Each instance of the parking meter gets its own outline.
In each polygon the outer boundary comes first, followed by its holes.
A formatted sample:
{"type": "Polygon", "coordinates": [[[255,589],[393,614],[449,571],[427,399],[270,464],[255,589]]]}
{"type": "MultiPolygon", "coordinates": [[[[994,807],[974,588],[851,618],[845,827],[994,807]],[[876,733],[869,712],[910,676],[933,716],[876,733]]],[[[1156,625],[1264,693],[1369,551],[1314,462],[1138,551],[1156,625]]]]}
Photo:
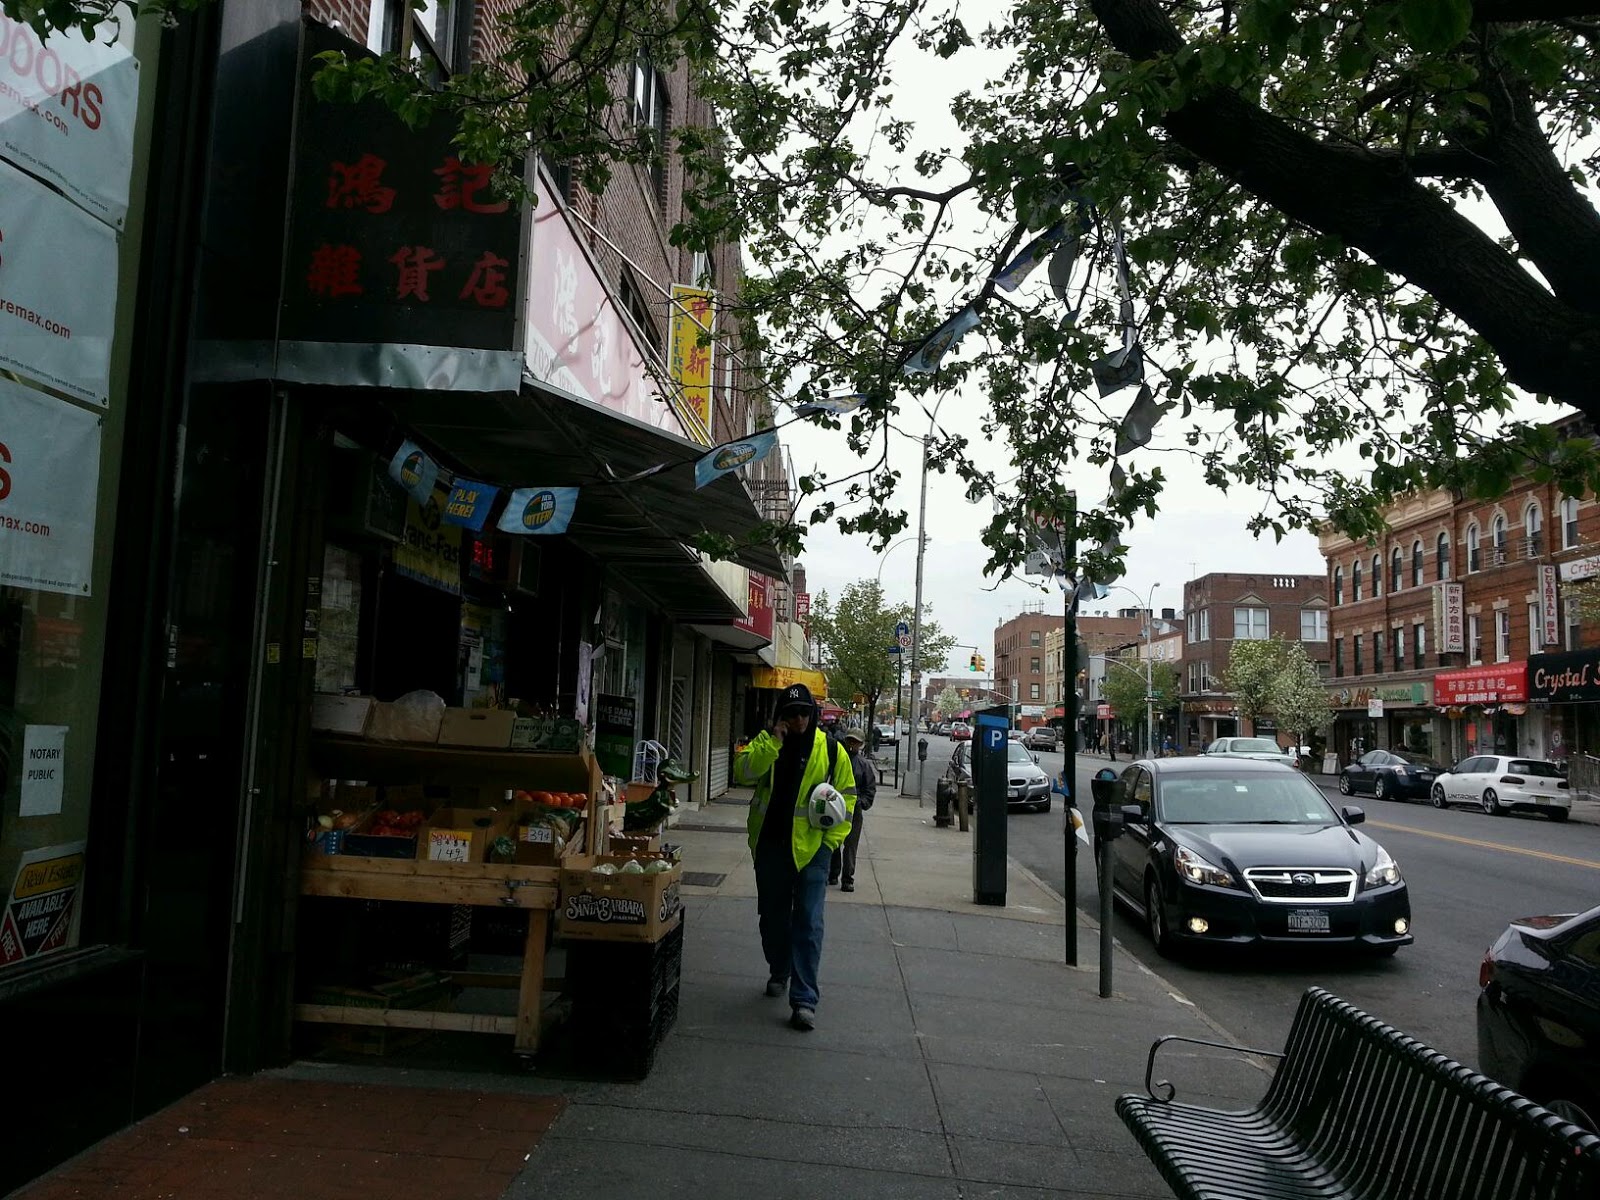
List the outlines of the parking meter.
{"type": "Polygon", "coordinates": [[[917,744],[917,755],[919,762],[926,761],[928,756],[929,744],[928,739],[924,738],[919,738],[917,744]]]}
{"type": "Polygon", "coordinates": [[[1010,707],[996,706],[975,714],[972,748],[975,820],[973,840],[973,903],[1004,906],[1006,902],[1008,757],[1010,707]]]}

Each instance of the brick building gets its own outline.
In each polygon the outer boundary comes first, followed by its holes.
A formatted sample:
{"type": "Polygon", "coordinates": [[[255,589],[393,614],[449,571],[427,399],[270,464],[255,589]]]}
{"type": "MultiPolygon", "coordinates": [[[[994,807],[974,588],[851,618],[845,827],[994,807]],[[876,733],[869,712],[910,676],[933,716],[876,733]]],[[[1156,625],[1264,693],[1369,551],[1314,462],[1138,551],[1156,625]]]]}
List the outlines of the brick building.
{"type": "Polygon", "coordinates": [[[1214,738],[1252,732],[1273,735],[1277,731],[1271,720],[1256,721],[1254,730],[1245,730],[1222,683],[1235,640],[1262,640],[1277,635],[1301,643],[1310,657],[1325,668],[1329,659],[1329,583],[1325,576],[1211,573],[1184,584],[1185,630],[1182,670],[1181,747],[1196,751],[1214,738]]]}
{"type": "Polygon", "coordinates": [[[1335,711],[1335,748],[1342,763],[1372,748],[1407,748],[1447,764],[1472,753],[1509,753],[1562,759],[1577,745],[1600,745],[1600,724],[1583,689],[1541,686],[1544,679],[1597,658],[1592,632],[1585,629],[1565,590],[1570,583],[1600,575],[1600,507],[1591,499],[1564,496],[1552,485],[1519,477],[1495,501],[1475,501],[1441,490],[1406,497],[1388,510],[1389,532],[1377,543],[1357,545],[1342,535],[1326,531],[1319,540],[1328,565],[1332,692],[1335,711]]]}
{"type": "Polygon", "coordinates": [[[1059,641],[1064,623],[1062,614],[1031,610],[1019,614],[997,626],[994,632],[992,661],[993,689],[1002,697],[1009,697],[1015,680],[1017,698],[1024,724],[1037,724],[1042,717],[1045,705],[1059,701],[1059,666],[1053,676],[1046,668],[1046,638],[1053,631],[1059,641]]]}

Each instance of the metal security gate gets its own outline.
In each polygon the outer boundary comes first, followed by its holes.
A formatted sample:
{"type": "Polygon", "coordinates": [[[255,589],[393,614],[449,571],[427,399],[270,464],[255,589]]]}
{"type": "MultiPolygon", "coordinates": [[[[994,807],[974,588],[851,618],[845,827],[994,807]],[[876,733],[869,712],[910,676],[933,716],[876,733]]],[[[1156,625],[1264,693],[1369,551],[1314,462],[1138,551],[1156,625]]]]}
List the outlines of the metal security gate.
{"type": "Polygon", "coordinates": [[[733,740],[733,664],[730,657],[717,653],[712,659],[710,717],[710,746],[708,758],[708,798],[713,799],[727,791],[730,783],[731,747],[733,740]]]}

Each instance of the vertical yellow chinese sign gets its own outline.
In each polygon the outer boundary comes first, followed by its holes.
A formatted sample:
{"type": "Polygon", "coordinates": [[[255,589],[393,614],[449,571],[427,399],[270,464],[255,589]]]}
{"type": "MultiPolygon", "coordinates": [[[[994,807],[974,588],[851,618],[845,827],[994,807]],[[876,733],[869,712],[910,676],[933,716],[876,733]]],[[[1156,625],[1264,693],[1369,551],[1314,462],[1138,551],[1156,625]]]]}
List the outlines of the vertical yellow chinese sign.
{"type": "Polygon", "coordinates": [[[669,367],[673,379],[679,386],[684,402],[698,419],[698,427],[691,427],[691,435],[706,445],[712,444],[711,413],[713,350],[712,336],[714,325],[713,294],[710,290],[674,284],[672,288],[672,307],[670,320],[669,367]]]}

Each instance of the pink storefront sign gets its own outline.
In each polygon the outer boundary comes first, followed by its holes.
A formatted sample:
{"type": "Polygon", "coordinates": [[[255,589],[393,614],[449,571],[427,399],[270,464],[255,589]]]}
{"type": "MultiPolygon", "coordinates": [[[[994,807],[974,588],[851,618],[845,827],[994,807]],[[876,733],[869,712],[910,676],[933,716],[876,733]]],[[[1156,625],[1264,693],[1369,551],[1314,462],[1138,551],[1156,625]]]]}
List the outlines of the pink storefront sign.
{"type": "Polygon", "coordinates": [[[536,203],[527,272],[525,360],[530,374],[541,382],[682,437],[686,428],[647,369],[646,359],[563,207],[553,198],[549,184],[541,172],[536,181],[536,203]]]}

